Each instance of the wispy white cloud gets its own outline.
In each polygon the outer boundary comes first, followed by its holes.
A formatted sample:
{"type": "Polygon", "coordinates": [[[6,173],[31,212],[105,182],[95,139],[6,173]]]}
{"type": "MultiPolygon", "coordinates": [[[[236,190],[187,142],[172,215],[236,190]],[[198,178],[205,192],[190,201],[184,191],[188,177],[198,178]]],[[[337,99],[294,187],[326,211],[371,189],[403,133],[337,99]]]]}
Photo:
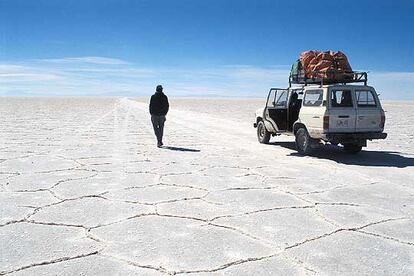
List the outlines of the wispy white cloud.
{"type": "Polygon", "coordinates": [[[34,60],[17,64],[0,64],[0,74],[4,74],[2,80],[3,86],[0,93],[28,94],[41,95],[47,94],[54,95],[104,95],[109,94],[148,95],[152,93],[156,84],[161,83],[165,86],[167,92],[173,95],[182,96],[220,95],[225,96],[252,96],[267,90],[269,86],[274,86],[275,80],[282,80],[282,76],[286,76],[288,71],[272,67],[266,68],[238,65],[209,68],[173,68],[169,67],[155,68],[142,67],[120,60],[109,62],[108,58],[89,57],[67,58],[49,60],[34,60]],[[8,78],[13,73],[13,79],[8,78]]]}
{"type": "Polygon", "coordinates": [[[120,59],[104,57],[88,56],[90,57],[68,57],[56,59],[44,59],[41,61],[56,63],[85,63],[96,64],[115,65],[120,65],[127,64],[129,63],[125,61],[120,59]]]}
{"type": "Polygon", "coordinates": [[[59,76],[51,74],[46,74],[26,73],[11,73],[9,74],[0,74],[0,82],[26,82],[43,81],[54,80],[59,78],[59,76]]]}
{"type": "Polygon", "coordinates": [[[51,72],[53,71],[46,70],[39,68],[27,66],[18,65],[10,64],[0,64],[0,83],[30,82],[45,81],[55,80],[61,78],[58,74],[51,72]]]}
{"type": "MultiPolygon", "coordinates": [[[[155,67],[151,68],[137,65],[126,61],[104,57],[74,57],[68,58],[41,60],[33,60],[25,62],[0,64],[0,95],[25,95],[29,94],[34,95],[150,95],[158,83],[163,84],[167,93],[176,96],[221,96],[244,97],[264,97],[270,87],[286,87],[288,84],[289,66],[278,66],[262,67],[247,65],[233,65],[202,68],[176,67],[155,67]]],[[[382,94],[382,98],[391,99],[413,99],[414,72],[374,72],[369,73],[369,84],[373,85],[382,94]]]]}

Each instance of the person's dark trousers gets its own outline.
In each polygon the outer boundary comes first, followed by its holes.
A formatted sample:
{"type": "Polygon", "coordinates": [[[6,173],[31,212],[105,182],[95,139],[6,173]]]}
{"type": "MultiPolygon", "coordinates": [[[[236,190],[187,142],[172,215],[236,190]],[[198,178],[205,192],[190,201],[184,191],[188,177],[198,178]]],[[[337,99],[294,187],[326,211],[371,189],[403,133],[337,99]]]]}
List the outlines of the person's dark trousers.
{"type": "Polygon", "coordinates": [[[166,120],[165,115],[158,116],[156,115],[152,115],[151,118],[152,123],[156,137],[157,137],[158,145],[162,144],[162,140],[163,134],[164,124],[166,120]]]}

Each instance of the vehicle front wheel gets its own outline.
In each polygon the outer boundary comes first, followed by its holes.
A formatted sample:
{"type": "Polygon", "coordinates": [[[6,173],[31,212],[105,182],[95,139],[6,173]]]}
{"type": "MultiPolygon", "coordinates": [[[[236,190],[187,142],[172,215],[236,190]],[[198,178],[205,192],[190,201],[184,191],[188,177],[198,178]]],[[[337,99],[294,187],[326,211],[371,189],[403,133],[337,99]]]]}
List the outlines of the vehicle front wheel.
{"type": "Polygon", "coordinates": [[[307,131],[305,128],[300,128],[296,133],[295,137],[296,147],[299,153],[303,155],[307,155],[312,152],[311,144],[312,140],[307,131]]]}
{"type": "Polygon", "coordinates": [[[355,154],[360,152],[362,150],[362,146],[361,146],[354,144],[344,144],[344,149],[347,153],[351,153],[355,154]]]}
{"type": "Polygon", "coordinates": [[[260,121],[257,125],[257,133],[258,141],[261,143],[265,144],[269,143],[271,134],[267,130],[263,121],[260,121]]]}

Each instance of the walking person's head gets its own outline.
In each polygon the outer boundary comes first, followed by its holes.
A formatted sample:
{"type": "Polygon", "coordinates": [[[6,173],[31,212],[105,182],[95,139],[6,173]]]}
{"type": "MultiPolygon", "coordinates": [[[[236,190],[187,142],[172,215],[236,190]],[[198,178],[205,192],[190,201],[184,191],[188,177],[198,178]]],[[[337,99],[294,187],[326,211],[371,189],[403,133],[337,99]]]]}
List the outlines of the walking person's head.
{"type": "Polygon", "coordinates": [[[157,85],[156,90],[156,92],[160,92],[159,93],[163,92],[163,88],[162,85],[157,85]]]}

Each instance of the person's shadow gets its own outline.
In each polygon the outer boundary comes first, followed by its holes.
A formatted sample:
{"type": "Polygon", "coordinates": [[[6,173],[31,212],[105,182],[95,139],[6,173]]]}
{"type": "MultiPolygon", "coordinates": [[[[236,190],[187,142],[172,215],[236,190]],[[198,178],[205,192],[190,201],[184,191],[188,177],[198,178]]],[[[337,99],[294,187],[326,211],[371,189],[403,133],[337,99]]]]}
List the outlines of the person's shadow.
{"type": "Polygon", "coordinates": [[[175,151],[188,152],[200,152],[200,150],[196,149],[187,148],[181,147],[165,146],[161,147],[164,149],[175,151]]]}
{"type": "MultiPolygon", "coordinates": [[[[367,166],[390,167],[395,167],[402,168],[414,166],[414,157],[409,157],[403,156],[400,152],[386,151],[377,151],[363,150],[357,154],[351,154],[344,151],[341,146],[326,145],[314,149],[309,156],[314,158],[331,160],[339,163],[351,165],[367,166]]],[[[269,144],[279,146],[296,151],[289,154],[291,156],[303,157],[296,150],[295,142],[274,142],[269,144]]]]}

